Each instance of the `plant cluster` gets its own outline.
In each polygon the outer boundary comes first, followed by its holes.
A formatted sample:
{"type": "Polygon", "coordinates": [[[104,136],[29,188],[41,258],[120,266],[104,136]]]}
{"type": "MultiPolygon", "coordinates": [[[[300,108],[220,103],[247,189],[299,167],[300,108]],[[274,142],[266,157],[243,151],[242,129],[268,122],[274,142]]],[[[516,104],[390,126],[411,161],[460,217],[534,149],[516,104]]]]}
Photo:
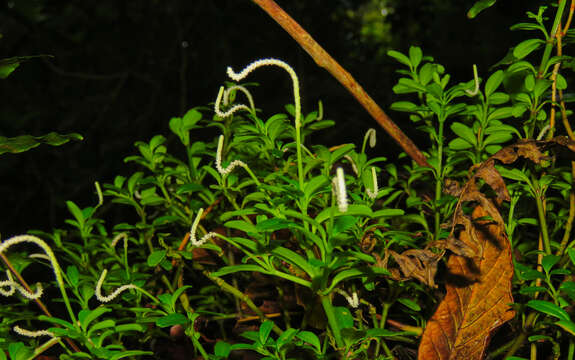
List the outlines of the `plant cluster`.
{"type": "MultiPolygon", "coordinates": [[[[170,138],[159,135],[135,144],[139,154],[125,158],[140,170],[101,186],[96,182],[97,205],[85,207],[67,201],[70,217],[67,228],[12,237],[0,243],[0,253],[7,275],[0,283],[0,294],[7,297],[0,326],[0,359],[31,359],[43,353],[57,353],[60,359],[170,358],[178,348],[204,359],[230,359],[253,355],[263,359],[413,359],[421,337],[435,336],[423,331],[440,301],[439,291],[449,286],[447,256],[475,259],[483,250],[476,229],[500,226],[513,252],[512,304],[502,304],[514,318],[505,325],[509,331],[486,352],[489,357],[537,356],[537,352],[567,359],[575,358],[575,325],[571,303],[575,300],[575,244],[570,235],[575,212],[575,191],[572,186],[575,167],[564,154],[575,149],[575,137],[569,124],[567,81],[559,69],[573,69],[573,58],[563,53],[575,33],[569,29],[574,9],[561,0],[555,8],[541,6],[537,13],[528,12],[529,22],[517,24],[511,29],[533,31],[542,36],[519,42],[483,81],[474,65],[474,79],[454,85],[445,68],[415,46],[405,54],[393,50],[387,53],[405,67],[393,92],[410,97],[392,104],[391,109],[404,112],[429,136],[430,146],[425,152],[429,166],[372,156],[377,132],[369,128],[361,145],[343,144],[331,148],[306,141],[313,132],[335,125],[324,117],[322,104],[308,114],[302,113],[297,74],[287,63],[276,59],[257,60],[238,73],[228,68],[231,83],[219,90],[213,108],[195,108],[169,121],[170,138]],[[259,67],[277,67],[286,71],[293,82],[293,105],[286,105],[285,112],[266,117],[258,110],[248,85],[237,84],[259,67]],[[123,223],[109,224],[105,219],[105,208],[110,203],[130,209],[123,223]],[[45,267],[51,275],[32,287],[25,281],[27,273],[40,273],[45,267]],[[34,301],[43,315],[32,310],[34,301]],[[569,137],[556,137],[563,130],[569,137]]],[[[481,310],[493,318],[491,308],[481,310]]],[[[501,315],[498,325],[510,319],[501,315]]],[[[488,329],[478,336],[490,337],[488,329]]]]}

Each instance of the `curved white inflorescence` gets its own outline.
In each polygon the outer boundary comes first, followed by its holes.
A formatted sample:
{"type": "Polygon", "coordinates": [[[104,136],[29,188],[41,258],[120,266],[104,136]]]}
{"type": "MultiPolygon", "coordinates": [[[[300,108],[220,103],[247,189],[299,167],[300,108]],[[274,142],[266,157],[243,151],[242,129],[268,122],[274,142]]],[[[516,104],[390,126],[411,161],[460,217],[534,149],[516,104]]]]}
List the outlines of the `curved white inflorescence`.
{"type": "Polygon", "coordinates": [[[376,172],[375,167],[371,167],[372,177],[373,186],[373,190],[367,189],[366,191],[369,198],[373,200],[376,198],[379,192],[378,185],[377,176],[376,172]]]}
{"type": "Polygon", "coordinates": [[[214,110],[217,115],[222,118],[225,118],[230,116],[236,112],[243,109],[249,112],[251,110],[248,106],[241,104],[237,104],[225,112],[221,111],[220,106],[222,99],[226,97],[224,88],[225,87],[221,86],[218,93],[214,107],[214,110]]]}
{"type": "MultiPolygon", "coordinates": [[[[14,245],[21,243],[33,243],[40,247],[46,254],[51,264],[56,277],[56,279],[60,287],[64,287],[64,281],[61,273],[61,269],[52,250],[46,242],[35,236],[29,235],[17,235],[0,243],[0,253],[4,253],[9,248],[14,245]]],[[[9,286],[11,290],[2,290],[0,293],[5,296],[9,296],[4,294],[8,293],[13,294],[13,289],[17,290],[24,296],[29,299],[38,299],[42,294],[43,290],[40,284],[37,284],[37,289],[35,293],[30,293],[19,284],[14,281],[8,272],[8,280],[0,282],[0,286],[9,286]]]]}
{"type": "MultiPolygon", "coordinates": [[[[263,66],[278,66],[285,70],[290,76],[292,80],[294,96],[295,116],[295,124],[296,130],[300,128],[301,124],[300,118],[301,108],[301,104],[299,92],[299,81],[297,75],[291,66],[285,62],[278,59],[269,58],[267,59],[261,59],[253,62],[238,73],[235,73],[231,67],[227,67],[227,73],[229,77],[235,81],[239,81],[243,79],[254,70],[263,66]]],[[[242,105],[246,108],[248,106],[242,105]]]]}
{"type": "Polygon", "coordinates": [[[250,105],[251,111],[255,112],[255,107],[253,99],[253,97],[247,88],[241,85],[235,85],[225,89],[223,96],[223,104],[227,106],[229,103],[230,99],[229,99],[232,92],[232,91],[236,90],[237,91],[241,91],[246,97],[247,98],[250,105]]]}
{"type": "Polygon", "coordinates": [[[20,335],[28,337],[32,337],[34,338],[38,337],[45,336],[55,337],[53,333],[47,330],[43,330],[33,331],[21,328],[21,327],[17,325],[13,327],[13,331],[20,335]]]}
{"type": "Polygon", "coordinates": [[[197,213],[196,217],[192,225],[190,232],[190,242],[192,246],[196,246],[198,247],[204,244],[209,239],[217,236],[218,235],[214,232],[210,232],[206,234],[199,240],[197,240],[196,235],[197,228],[201,219],[201,217],[203,213],[203,208],[200,208],[197,213]]]}
{"type": "Polygon", "coordinates": [[[12,296],[17,289],[20,294],[28,299],[33,300],[37,299],[41,297],[43,293],[43,289],[40,283],[36,284],[36,293],[31,293],[17,282],[15,282],[10,271],[7,270],[6,272],[8,280],[0,281],[0,295],[7,296],[5,297],[12,296]],[[9,287],[6,291],[4,287],[9,287]]]}
{"type": "Polygon", "coordinates": [[[370,148],[374,148],[376,145],[377,141],[376,134],[376,130],[373,128],[369,128],[365,135],[365,138],[369,139],[369,144],[370,148]]]}
{"type": "Polygon", "coordinates": [[[97,283],[95,291],[96,298],[101,302],[105,303],[111,301],[115,298],[121,293],[127,290],[131,289],[135,289],[139,290],[139,287],[133,284],[129,284],[121,286],[118,288],[111,294],[107,296],[102,295],[102,286],[108,271],[107,269],[104,269],[97,283]]]}
{"type": "Polygon", "coordinates": [[[223,168],[221,164],[222,162],[222,153],[223,149],[224,135],[220,135],[218,142],[216,157],[216,167],[219,173],[223,176],[228,175],[235,167],[240,166],[247,169],[247,164],[239,160],[235,160],[230,163],[226,168],[223,168]]]}

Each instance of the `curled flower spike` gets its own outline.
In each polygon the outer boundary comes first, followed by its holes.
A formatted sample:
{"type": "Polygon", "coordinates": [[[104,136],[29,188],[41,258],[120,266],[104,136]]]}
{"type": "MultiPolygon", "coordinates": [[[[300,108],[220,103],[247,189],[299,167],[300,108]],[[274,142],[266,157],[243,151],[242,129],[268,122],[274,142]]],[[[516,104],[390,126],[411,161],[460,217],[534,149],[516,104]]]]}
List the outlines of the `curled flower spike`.
{"type": "Polygon", "coordinates": [[[359,299],[356,291],[353,292],[351,296],[343,290],[341,289],[337,289],[336,292],[344,297],[348,303],[352,308],[358,308],[359,306],[359,299]]]}
{"type": "MultiPolygon", "coordinates": [[[[257,68],[263,66],[270,66],[274,65],[283,68],[290,76],[292,80],[294,96],[295,116],[295,126],[297,131],[301,125],[301,103],[299,91],[299,81],[294,69],[282,60],[269,58],[270,59],[261,59],[253,62],[246,67],[239,73],[235,73],[231,67],[227,67],[227,73],[229,77],[235,81],[239,81],[245,78],[250,73],[257,68]]],[[[243,105],[246,109],[247,106],[243,105]]]]}
{"type": "Polygon", "coordinates": [[[348,160],[351,166],[353,171],[356,175],[356,176],[360,174],[359,173],[357,166],[355,162],[350,155],[344,155],[344,158],[348,160]]]}
{"type": "Polygon", "coordinates": [[[36,284],[36,293],[31,293],[23,287],[18,283],[14,281],[10,271],[7,270],[6,272],[8,280],[0,281],[0,294],[7,297],[13,295],[17,289],[20,294],[28,299],[33,300],[37,299],[41,297],[43,293],[43,289],[40,283],[36,284]],[[8,290],[4,290],[3,287],[8,287],[8,290]]]}
{"type": "Polygon", "coordinates": [[[372,177],[373,187],[373,191],[369,189],[366,190],[368,197],[373,200],[377,197],[379,191],[378,186],[377,176],[376,172],[375,167],[371,167],[372,177]]]}
{"type": "Polygon", "coordinates": [[[364,139],[368,139],[370,148],[374,148],[376,145],[376,130],[372,128],[370,128],[366,133],[364,139]]]}
{"type": "Polygon", "coordinates": [[[228,175],[235,167],[240,166],[247,169],[247,164],[239,160],[235,160],[230,163],[226,168],[223,168],[221,164],[222,162],[222,153],[223,149],[224,135],[220,135],[218,142],[216,157],[216,167],[219,173],[223,176],[228,175]]]}
{"type": "MultiPolygon", "coordinates": [[[[20,236],[15,236],[0,243],[0,253],[4,253],[10,247],[17,244],[26,242],[35,244],[41,248],[47,256],[50,262],[56,277],[57,282],[63,294],[63,296],[67,298],[64,288],[64,281],[61,273],[61,269],[51,248],[44,241],[37,237],[30,235],[18,235],[20,236]]],[[[19,284],[15,282],[8,272],[8,280],[0,282],[0,287],[4,286],[8,286],[17,290],[24,296],[29,299],[38,299],[42,294],[43,290],[40,284],[37,284],[37,289],[35,293],[30,293],[19,284]]],[[[0,291],[0,294],[4,295],[6,293],[13,292],[12,289],[7,291],[5,290],[0,291]]]]}
{"type": "Polygon", "coordinates": [[[255,107],[253,99],[253,97],[247,88],[243,86],[239,85],[235,85],[228,88],[224,91],[223,98],[223,103],[227,106],[230,100],[230,96],[233,90],[234,91],[241,91],[247,98],[252,112],[255,112],[255,107]]]}
{"type": "Polygon", "coordinates": [[[348,204],[346,187],[343,168],[339,167],[336,170],[336,177],[334,177],[333,182],[335,189],[334,189],[336,196],[338,207],[340,212],[346,212],[348,208],[348,204]]]}
{"type": "Polygon", "coordinates": [[[133,289],[140,290],[138,286],[131,284],[124,285],[118,288],[108,296],[102,295],[102,286],[108,271],[104,269],[97,283],[95,291],[96,298],[101,302],[105,303],[111,301],[115,298],[121,293],[129,289],[133,289]]]}
{"type": "Polygon", "coordinates": [[[124,232],[121,233],[115,236],[110,245],[112,248],[116,248],[115,247],[119,241],[123,239],[124,241],[124,245],[126,245],[126,243],[128,240],[128,235],[124,232]]]}
{"type": "Polygon", "coordinates": [[[190,242],[192,246],[198,246],[198,247],[204,244],[209,239],[217,236],[218,235],[214,232],[210,232],[206,234],[199,240],[197,240],[196,235],[197,228],[201,219],[201,217],[203,213],[203,208],[200,208],[197,213],[196,217],[192,225],[190,232],[190,242]]]}
{"type": "Polygon", "coordinates": [[[29,331],[31,330],[23,329],[17,325],[13,327],[13,331],[20,335],[28,337],[32,337],[34,338],[38,337],[45,336],[55,337],[53,333],[47,330],[29,331]]]}
{"type": "Polygon", "coordinates": [[[474,80],[475,86],[474,90],[470,90],[466,89],[465,91],[468,95],[472,97],[478,94],[479,90],[479,80],[478,76],[477,67],[475,63],[473,66],[474,80]]]}
{"type": "Polygon", "coordinates": [[[220,105],[222,101],[222,98],[225,98],[224,92],[225,94],[224,88],[222,85],[219,90],[217,98],[214,106],[214,110],[217,115],[222,118],[225,118],[230,116],[236,112],[243,109],[249,112],[250,108],[245,105],[241,104],[234,105],[232,108],[225,112],[221,112],[220,105]]]}

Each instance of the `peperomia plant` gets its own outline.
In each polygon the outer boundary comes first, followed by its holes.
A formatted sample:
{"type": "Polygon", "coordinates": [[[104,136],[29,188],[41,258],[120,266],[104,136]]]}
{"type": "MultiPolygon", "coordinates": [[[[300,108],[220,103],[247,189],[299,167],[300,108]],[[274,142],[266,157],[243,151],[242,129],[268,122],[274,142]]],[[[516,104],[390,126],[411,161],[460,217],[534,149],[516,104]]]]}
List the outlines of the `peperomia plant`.
{"type": "Polygon", "coordinates": [[[213,108],[195,108],[169,121],[170,136],[157,135],[135,144],[138,154],[124,158],[137,168],[132,174],[117,176],[111,184],[96,185],[97,205],[85,207],[66,202],[71,215],[66,228],[13,237],[0,243],[0,254],[7,263],[5,280],[0,282],[0,294],[8,298],[0,329],[0,359],[31,359],[41,354],[56,354],[62,359],[170,358],[180,349],[203,359],[231,359],[249,356],[265,359],[412,359],[420,343],[419,359],[456,357],[476,319],[492,321],[472,335],[485,342],[495,328],[509,321],[506,330],[489,348],[484,346],[465,354],[471,359],[552,354],[556,358],[575,358],[573,311],[575,254],[571,231],[575,213],[572,170],[561,155],[575,149],[568,117],[567,77],[560,76],[560,66],[569,67],[573,59],[562,52],[572,33],[569,20],[563,23],[566,1],[561,0],[549,31],[544,8],[527,15],[535,22],[516,25],[512,29],[539,30],[545,39],[527,39],[516,46],[492,74],[473,66],[474,79],[453,85],[445,69],[417,47],[410,47],[407,54],[392,50],[388,54],[405,66],[394,92],[412,98],[394,103],[390,108],[404,112],[429,136],[431,146],[425,153],[429,167],[372,156],[377,137],[374,129],[368,129],[360,147],[347,143],[332,147],[309,143],[310,134],[335,124],[324,117],[324,107],[306,114],[302,111],[297,74],[287,63],[276,59],[257,60],[238,73],[227,68],[232,81],[219,89],[213,108]],[[283,112],[263,118],[248,84],[236,84],[261,66],[286,70],[292,82],[293,101],[283,112]],[[50,267],[49,285],[29,286],[21,274],[50,267]],[[110,219],[105,210],[120,205],[123,217],[110,219]],[[555,118],[560,115],[568,138],[558,136],[555,118]],[[30,255],[30,248],[19,247],[22,242],[41,247],[43,253],[30,255]],[[544,46],[540,65],[528,62],[544,46]],[[504,294],[498,306],[481,307],[496,301],[493,294],[504,294]],[[43,315],[28,310],[34,300],[43,315]],[[453,316],[438,319],[446,307],[453,316]]]}

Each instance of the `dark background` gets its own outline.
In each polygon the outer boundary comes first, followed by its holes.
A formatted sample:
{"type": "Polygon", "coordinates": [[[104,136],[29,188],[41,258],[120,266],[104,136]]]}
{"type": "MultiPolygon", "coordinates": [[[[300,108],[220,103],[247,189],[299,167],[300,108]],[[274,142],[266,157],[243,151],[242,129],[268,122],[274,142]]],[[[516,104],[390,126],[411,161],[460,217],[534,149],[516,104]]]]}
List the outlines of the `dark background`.
{"type": "MultiPolygon", "coordinates": [[[[110,0],[88,1],[12,0],[0,4],[0,58],[42,54],[54,55],[50,60],[37,59],[24,63],[7,80],[0,80],[0,136],[42,135],[51,131],[81,133],[86,140],[58,147],[42,146],[22,154],[3,154],[0,160],[0,235],[4,238],[33,229],[48,230],[63,226],[67,213],[64,201],[71,200],[84,207],[97,204],[93,182],[110,183],[116,175],[128,175],[132,169],[122,159],[135,152],[134,141],[148,141],[155,134],[169,135],[168,120],[192,107],[206,105],[215,100],[218,88],[227,78],[225,72],[227,65],[239,70],[252,61],[264,57],[281,58],[294,67],[301,80],[304,113],[315,110],[319,99],[324,103],[325,117],[336,121],[338,125],[311,140],[329,145],[345,142],[359,143],[368,127],[379,127],[350,95],[324,70],[316,66],[312,59],[259,7],[247,0],[110,0]]],[[[408,117],[385,109],[397,99],[390,90],[398,77],[393,72],[401,67],[385,54],[390,48],[406,52],[411,44],[421,46],[425,55],[431,55],[452,74],[452,83],[472,79],[472,64],[477,63],[481,77],[513,46],[530,34],[508,31],[512,24],[526,20],[525,11],[536,11],[541,1],[501,1],[474,20],[464,17],[474,1],[448,0],[277,0],[279,4],[315,38],[367,91],[422,148],[427,144],[410,126],[408,117]]],[[[264,118],[283,111],[283,105],[292,101],[290,79],[283,71],[270,69],[257,71],[246,80],[262,84],[254,92],[256,106],[263,109],[264,118]]],[[[382,131],[378,131],[378,149],[373,153],[394,159],[401,150],[382,131]]]]}

